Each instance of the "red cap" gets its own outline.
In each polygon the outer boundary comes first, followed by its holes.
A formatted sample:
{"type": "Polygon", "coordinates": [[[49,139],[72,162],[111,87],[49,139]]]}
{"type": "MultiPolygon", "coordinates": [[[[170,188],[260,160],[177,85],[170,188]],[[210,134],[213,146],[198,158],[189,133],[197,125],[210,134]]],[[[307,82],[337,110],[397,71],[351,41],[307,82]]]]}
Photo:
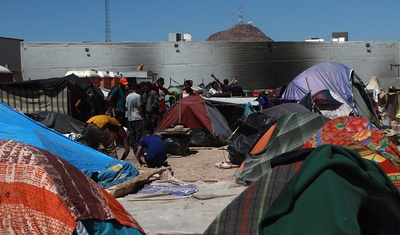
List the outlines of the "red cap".
{"type": "Polygon", "coordinates": [[[119,83],[124,85],[128,85],[129,84],[126,78],[122,77],[121,79],[120,77],[119,83]]]}

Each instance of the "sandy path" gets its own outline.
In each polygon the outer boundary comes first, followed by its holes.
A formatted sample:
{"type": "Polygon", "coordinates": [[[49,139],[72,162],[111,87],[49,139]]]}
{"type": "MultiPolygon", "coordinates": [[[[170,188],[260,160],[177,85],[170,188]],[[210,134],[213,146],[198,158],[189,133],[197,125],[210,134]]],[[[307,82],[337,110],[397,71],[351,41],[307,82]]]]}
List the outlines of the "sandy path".
{"type": "MultiPolygon", "coordinates": [[[[174,173],[174,177],[181,180],[185,182],[194,182],[200,180],[206,182],[213,182],[224,181],[235,182],[236,180],[234,174],[237,168],[227,169],[220,169],[215,167],[215,163],[220,162],[224,162],[228,160],[228,153],[226,150],[226,146],[219,148],[195,147],[190,147],[189,155],[185,156],[169,155],[168,161],[174,173]]],[[[131,152],[126,160],[132,162],[137,169],[140,169],[140,167],[132,152],[131,152]]]]}

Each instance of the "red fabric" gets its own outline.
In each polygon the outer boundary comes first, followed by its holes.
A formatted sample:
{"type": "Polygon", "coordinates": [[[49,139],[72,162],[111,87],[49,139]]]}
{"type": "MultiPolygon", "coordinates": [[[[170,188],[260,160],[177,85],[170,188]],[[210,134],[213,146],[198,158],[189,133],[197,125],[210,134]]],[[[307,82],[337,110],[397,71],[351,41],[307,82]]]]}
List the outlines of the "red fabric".
{"type": "Polygon", "coordinates": [[[13,231],[17,233],[34,234],[71,234],[76,226],[75,221],[80,220],[93,219],[104,220],[115,219],[123,225],[136,228],[144,233],[143,229],[139,225],[118,201],[78,169],[64,160],[47,151],[22,143],[10,140],[0,140],[0,186],[1,190],[0,201],[0,231],[13,231]]]}
{"type": "Polygon", "coordinates": [[[174,106],[169,109],[157,127],[157,130],[162,130],[167,128],[174,124],[183,124],[190,128],[199,128],[208,130],[212,133],[212,123],[206,107],[206,102],[201,96],[195,95],[191,95],[186,97],[179,100],[174,106]]]}
{"type": "Polygon", "coordinates": [[[331,120],[313,134],[309,140],[303,145],[303,148],[314,148],[324,144],[332,144],[342,146],[357,144],[365,146],[377,152],[382,157],[380,158],[376,157],[370,160],[377,162],[397,187],[400,187],[400,152],[393,142],[378,129],[367,120],[361,117],[349,116],[344,116],[331,120]]]}

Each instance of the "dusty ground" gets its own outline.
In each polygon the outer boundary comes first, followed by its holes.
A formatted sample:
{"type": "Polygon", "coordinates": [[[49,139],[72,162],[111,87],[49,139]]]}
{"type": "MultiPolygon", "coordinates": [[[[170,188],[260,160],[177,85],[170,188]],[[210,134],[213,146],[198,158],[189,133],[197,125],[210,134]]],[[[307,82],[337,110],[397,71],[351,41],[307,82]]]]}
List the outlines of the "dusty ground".
{"type": "MultiPolygon", "coordinates": [[[[206,182],[213,182],[224,181],[235,182],[236,180],[234,174],[237,168],[225,169],[220,169],[215,166],[215,163],[220,162],[226,162],[228,159],[228,153],[226,150],[226,146],[219,148],[195,147],[189,147],[190,150],[188,156],[168,155],[168,162],[172,169],[174,173],[174,177],[181,180],[185,182],[194,182],[200,180],[206,182]]],[[[132,151],[130,153],[126,160],[132,162],[137,169],[141,169],[132,151]]]]}

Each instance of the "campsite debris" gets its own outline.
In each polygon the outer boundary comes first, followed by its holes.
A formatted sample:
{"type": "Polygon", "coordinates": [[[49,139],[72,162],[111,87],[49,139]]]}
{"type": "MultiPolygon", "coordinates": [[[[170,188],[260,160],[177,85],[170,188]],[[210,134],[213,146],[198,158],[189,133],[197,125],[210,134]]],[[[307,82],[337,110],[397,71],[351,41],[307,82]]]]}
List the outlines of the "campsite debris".
{"type": "Polygon", "coordinates": [[[217,162],[219,163],[215,163],[215,166],[221,169],[225,169],[238,168],[239,166],[230,162],[217,162]]]}
{"type": "Polygon", "coordinates": [[[188,155],[189,145],[191,141],[191,129],[183,126],[184,125],[176,125],[175,127],[163,129],[164,130],[159,130],[154,133],[154,135],[159,136],[163,141],[167,154],[180,155],[184,156],[188,155]]]}
{"type": "Polygon", "coordinates": [[[159,170],[156,170],[143,172],[141,173],[137,176],[122,183],[113,186],[105,190],[109,193],[115,198],[118,198],[134,192],[140,187],[150,180],[150,178],[161,171],[165,170],[163,169],[159,170]]]}

